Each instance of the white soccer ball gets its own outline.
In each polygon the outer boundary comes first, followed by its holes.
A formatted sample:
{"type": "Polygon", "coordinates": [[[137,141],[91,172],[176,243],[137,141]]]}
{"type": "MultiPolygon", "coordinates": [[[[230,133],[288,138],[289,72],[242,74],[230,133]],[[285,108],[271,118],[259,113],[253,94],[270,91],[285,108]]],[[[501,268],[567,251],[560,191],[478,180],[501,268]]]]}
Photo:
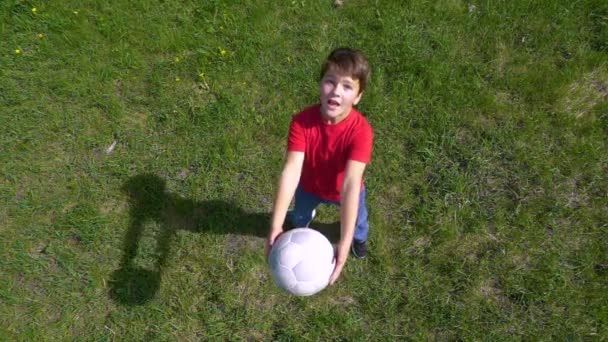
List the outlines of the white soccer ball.
{"type": "Polygon", "coordinates": [[[279,236],[273,245],[269,255],[269,262],[272,276],[277,286],[297,296],[310,296],[322,290],[328,285],[330,277],[334,269],[334,249],[328,239],[318,231],[308,228],[297,228],[288,231],[279,236]]]}

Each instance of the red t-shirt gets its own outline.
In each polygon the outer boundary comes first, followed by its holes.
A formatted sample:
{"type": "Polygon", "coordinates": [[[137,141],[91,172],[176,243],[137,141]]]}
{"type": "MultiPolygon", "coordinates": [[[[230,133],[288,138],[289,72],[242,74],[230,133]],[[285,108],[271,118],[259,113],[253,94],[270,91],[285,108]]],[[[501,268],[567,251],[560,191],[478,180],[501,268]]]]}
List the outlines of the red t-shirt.
{"type": "Polygon", "coordinates": [[[371,159],[373,140],[373,134],[371,126],[363,115],[353,108],[349,114],[344,120],[333,126],[322,121],[319,104],[305,109],[293,117],[290,127],[288,142],[288,151],[304,152],[304,162],[300,181],[300,185],[305,191],[327,200],[339,202],[347,161],[352,160],[369,163],[371,159]]]}

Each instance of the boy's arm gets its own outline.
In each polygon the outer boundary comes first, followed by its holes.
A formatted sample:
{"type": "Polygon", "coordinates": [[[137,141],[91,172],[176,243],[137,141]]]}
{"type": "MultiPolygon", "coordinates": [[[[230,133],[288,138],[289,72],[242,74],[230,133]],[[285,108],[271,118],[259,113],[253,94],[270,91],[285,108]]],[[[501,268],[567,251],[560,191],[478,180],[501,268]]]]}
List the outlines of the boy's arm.
{"type": "Polygon", "coordinates": [[[348,256],[354,233],[358,210],[360,192],[361,188],[361,183],[366,164],[355,160],[349,160],[346,167],[345,176],[342,187],[341,194],[341,234],[336,253],[336,266],[330,278],[330,285],[336,281],[340,274],[348,256]]]}
{"type": "Polygon", "coordinates": [[[283,231],[283,225],[287,211],[287,210],[296,190],[300,177],[304,160],[304,152],[288,151],[286,157],[286,161],[280,177],[271,219],[271,224],[265,251],[266,255],[267,256],[275,240],[283,231]]]}

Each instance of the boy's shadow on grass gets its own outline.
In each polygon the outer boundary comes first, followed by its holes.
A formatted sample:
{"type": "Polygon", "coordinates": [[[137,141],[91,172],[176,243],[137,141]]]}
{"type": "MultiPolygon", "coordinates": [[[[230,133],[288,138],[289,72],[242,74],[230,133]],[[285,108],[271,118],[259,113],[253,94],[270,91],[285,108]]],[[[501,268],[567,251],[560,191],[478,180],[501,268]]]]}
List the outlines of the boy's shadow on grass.
{"type": "Polygon", "coordinates": [[[269,213],[247,213],[230,203],[216,200],[199,202],[182,198],[166,191],[165,181],[156,175],[144,174],[130,178],[121,189],[129,196],[130,224],[123,242],[123,252],[119,268],[113,272],[110,281],[110,298],[119,303],[129,305],[139,305],[151,300],[159,289],[163,272],[171,247],[171,243],[177,231],[182,230],[194,232],[207,232],[219,234],[236,234],[266,237],[269,221],[269,213]],[[149,223],[158,225],[155,244],[155,258],[153,267],[143,268],[134,264],[144,227],[149,223]]]}

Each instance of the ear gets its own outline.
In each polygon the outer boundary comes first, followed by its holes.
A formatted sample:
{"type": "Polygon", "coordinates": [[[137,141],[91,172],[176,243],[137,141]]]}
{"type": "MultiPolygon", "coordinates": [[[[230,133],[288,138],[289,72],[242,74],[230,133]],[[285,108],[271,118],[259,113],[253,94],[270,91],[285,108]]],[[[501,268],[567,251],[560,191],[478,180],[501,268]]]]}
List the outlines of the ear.
{"type": "Polygon", "coordinates": [[[360,92],[358,96],[357,96],[353,102],[353,105],[357,105],[361,99],[363,94],[363,92],[360,92]]]}

